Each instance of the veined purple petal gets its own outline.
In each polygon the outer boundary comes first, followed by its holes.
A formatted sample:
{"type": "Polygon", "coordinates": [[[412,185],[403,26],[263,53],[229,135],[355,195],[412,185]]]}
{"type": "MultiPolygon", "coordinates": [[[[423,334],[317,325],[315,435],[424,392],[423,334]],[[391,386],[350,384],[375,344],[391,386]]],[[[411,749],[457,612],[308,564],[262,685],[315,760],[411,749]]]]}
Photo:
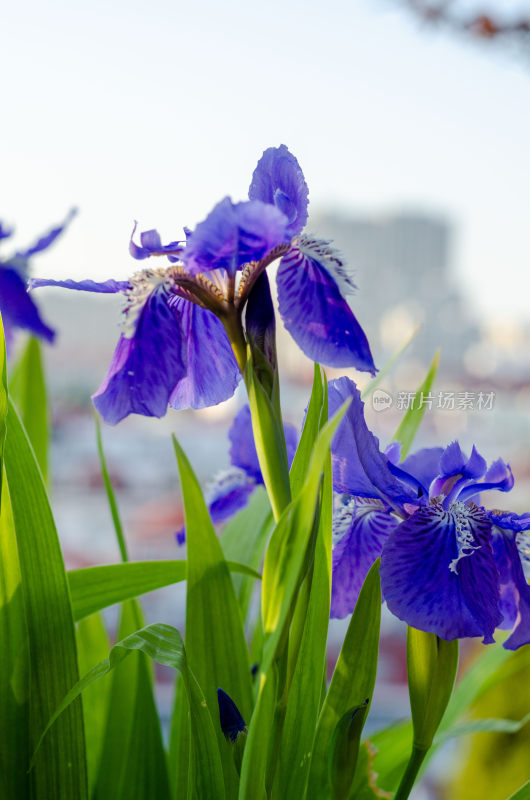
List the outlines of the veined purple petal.
{"type": "Polygon", "coordinates": [[[247,505],[251,495],[257,484],[247,475],[245,471],[236,467],[232,467],[218,475],[210,485],[206,493],[206,497],[212,521],[215,524],[225,521],[247,505]]]}
{"type": "Polygon", "coordinates": [[[111,293],[124,292],[130,289],[131,285],[129,281],[118,281],[111,279],[102,282],[98,282],[88,279],[77,281],[69,279],[62,280],[44,279],[33,278],[28,281],[28,286],[30,290],[50,286],[97,293],[111,293]]]}
{"type": "Polygon", "coordinates": [[[176,385],[186,372],[181,331],[174,311],[169,307],[167,291],[161,284],[147,298],[139,312],[132,337],[121,335],[105,380],[93,397],[94,404],[107,423],[115,424],[131,413],[160,417],[165,415],[170,397],[176,385]]]}
{"type": "Polygon", "coordinates": [[[421,449],[408,456],[400,465],[404,470],[419,480],[423,486],[429,488],[435,477],[439,475],[440,471],[440,459],[444,451],[442,447],[434,447],[421,449]]]}
{"type": "Polygon", "coordinates": [[[141,233],[140,238],[141,245],[136,245],[133,239],[137,226],[135,221],[129,244],[129,251],[131,256],[138,260],[142,260],[152,256],[158,256],[167,255],[171,261],[175,261],[179,259],[184,251],[184,242],[180,241],[171,242],[166,245],[162,245],[160,234],[154,229],[149,230],[141,233]]]}
{"type": "Polygon", "coordinates": [[[485,644],[493,641],[493,632],[503,618],[499,610],[499,593],[498,576],[490,541],[491,524],[482,508],[455,502],[447,511],[439,504],[432,503],[419,509],[391,533],[383,549],[381,564],[382,590],[390,611],[411,626],[437,635],[446,640],[465,637],[483,636],[485,644]]]}
{"type": "Polygon", "coordinates": [[[522,535],[503,531],[494,527],[492,533],[492,540],[493,550],[499,574],[500,586],[500,610],[504,617],[501,628],[512,629],[511,636],[503,643],[506,649],[514,650],[523,645],[530,643],[530,587],[526,581],[517,540],[522,535]]]}
{"type": "Polygon", "coordinates": [[[227,197],[216,205],[205,220],[198,225],[189,238],[183,258],[190,273],[194,274],[217,269],[224,269],[233,276],[237,269],[247,263],[260,260],[278,245],[286,243],[289,237],[286,232],[287,218],[277,208],[257,200],[235,204],[227,197]]]}
{"type": "Polygon", "coordinates": [[[353,612],[361,589],[368,571],[374,562],[381,554],[384,543],[390,533],[398,524],[399,520],[386,510],[379,501],[361,499],[352,497],[335,511],[333,522],[332,583],[331,609],[330,618],[342,618],[353,612]]]}
{"type": "Polygon", "coordinates": [[[361,371],[376,372],[367,338],[339,288],[338,278],[330,271],[332,260],[319,253],[317,247],[307,242],[291,248],[281,260],[277,275],[279,310],[286,328],[306,355],[315,362],[338,367],[352,366],[361,371]]]}
{"type": "MultiPolygon", "coordinates": [[[[263,480],[253,437],[251,415],[249,406],[245,405],[239,410],[234,419],[229,432],[230,445],[230,459],[232,465],[241,469],[253,480],[258,484],[262,484],[263,480]]],[[[298,432],[294,426],[286,423],[284,427],[289,467],[291,465],[298,443],[298,432]]]]}
{"type": "Polygon", "coordinates": [[[249,198],[276,205],[288,219],[288,232],[290,237],[300,234],[307,223],[308,213],[308,188],[297,159],[291,154],[286,146],[282,145],[265,150],[254,171],[249,191],[249,198]]]}
{"type": "Polygon", "coordinates": [[[54,341],[55,333],[42,319],[39,310],[27,291],[25,282],[14,267],[0,266],[0,309],[6,328],[22,328],[50,342],[54,341]]]}
{"type": "Polygon", "coordinates": [[[62,223],[57,226],[38,239],[35,244],[22,251],[18,251],[16,255],[21,258],[28,258],[33,255],[46,249],[56,240],[65,229],[73,218],[77,213],[77,209],[72,208],[62,223]]]}
{"type": "Polygon", "coordinates": [[[336,491],[360,497],[379,499],[397,508],[401,508],[404,503],[412,503],[416,501],[416,494],[392,475],[388,467],[388,461],[379,448],[379,440],[368,430],[364,417],[364,405],[357,387],[349,378],[344,377],[328,382],[328,396],[329,416],[331,417],[347,399],[351,399],[351,403],[334,437],[331,450],[332,455],[333,484],[336,491]]]}
{"type": "Polygon", "coordinates": [[[222,323],[212,312],[182,298],[174,297],[170,302],[179,320],[183,340],[186,371],[175,385],[169,401],[171,407],[178,410],[189,408],[198,409],[216,405],[232,396],[241,378],[241,374],[222,323]]]}
{"type": "Polygon", "coordinates": [[[492,523],[499,528],[507,530],[511,530],[517,532],[521,532],[530,530],[530,511],[520,515],[513,512],[494,510],[486,510],[486,514],[492,523]]]}

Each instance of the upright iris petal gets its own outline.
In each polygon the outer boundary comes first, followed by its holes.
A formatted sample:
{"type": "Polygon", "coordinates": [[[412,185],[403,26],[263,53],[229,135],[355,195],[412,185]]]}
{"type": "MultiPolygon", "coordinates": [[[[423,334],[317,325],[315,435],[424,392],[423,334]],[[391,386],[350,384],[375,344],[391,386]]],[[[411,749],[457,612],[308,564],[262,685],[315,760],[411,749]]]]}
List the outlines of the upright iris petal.
{"type": "Polygon", "coordinates": [[[347,275],[338,256],[330,250],[328,242],[317,242],[302,238],[300,243],[292,247],[281,260],[277,275],[279,311],[285,326],[305,354],[314,361],[331,366],[352,366],[359,370],[372,373],[376,371],[367,338],[344,297],[344,292],[352,290],[347,275]]]}
{"type": "Polygon", "coordinates": [[[389,609],[398,617],[417,629],[433,633],[446,640],[465,637],[483,636],[485,644],[493,641],[493,632],[503,618],[499,608],[499,581],[490,541],[491,525],[483,509],[471,504],[454,503],[447,511],[438,502],[419,509],[408,519],[398,525],[388,538],[383,550],[381,562],[382,590],[389,609]]]}
{"type": "Polygon", "coordinates": [[[332,589],[330,617],[335,618],[343,618],[353,612],[361,589],[370,567],[381,554],[385,541],[392,530],[399,524],[399,520],[386,510],[380,502],[352,497],[335,511],[333,520],[332,589]]]}
{"type": "Polygon", "coordinates": [[[26,259],[30,258],[31,256],[48,248],[63,232],[77,213],[77,209],[72,208],[65,218],[62,223],[52,229],[42,236],[32,245],[24,250],[17,251],[16,256],[17,258],[26,259]]]}
{"type": "Polygon", "coordinates": [[[210,311],[179,297],[173,297],[170,303],[179,320],[186,365],[186,371],[176,384],[170,396],[169,403],[172,408],[179,410],[186,408],[198,409],[215,405],[231,397],[234,393],[241,378],[241,374],[238,367],[225,331],[219,319],[210,311]]]}
{"type": "Polygon", "coordinates": [[[166,255],[171,262],[176,262],[181,256],[184,251],[184,243],[180,241],[171,242],[167,245],[162,245],[161,238],[157,230],[153,229],[140,233],[140,240],[141,244],[137,245],[134,240],[137,223],[135,223],[131,236],[129,246],[129,251],[132,257],[138,260],[142,260],[152,256],[157,256],[166,255]]]}
{"type": "Polygon", "coordinates": [[[254,171],[249,191],[249,199],[258,200],[275,205],[288,218],[288,233],[290,237],[300,234],[306,225],[308,216],[308,188],[298,162],[285,145],[265,150],[254,171]]]}
{"type": "Polygon", "coordinates": [[[286,232],[287,219],[278,209],[257,200],[235,204],[227,197],[216,205],[205,220],[198,225],[190,235],[184,256],[186,267],[191,274],[223,269],[232,276],[237,270],[247,263],[260,260],[277,246],[285,243],[289,239],[286,232]]]}
{"type": "Polygon", "coordinates": [[[336,491],[360,497],[375,498],[399,508],[405,503],[415,502],[417,495],[390,472],[387,459],[380,450],[378,441],[369,430],[364,419],[364,405],[357,387],[350,379],[344,377],[328,383],[329,416],[331,417],[348,398],[351,402],[332,442],[332,456],[333,484],[336,491]]]}

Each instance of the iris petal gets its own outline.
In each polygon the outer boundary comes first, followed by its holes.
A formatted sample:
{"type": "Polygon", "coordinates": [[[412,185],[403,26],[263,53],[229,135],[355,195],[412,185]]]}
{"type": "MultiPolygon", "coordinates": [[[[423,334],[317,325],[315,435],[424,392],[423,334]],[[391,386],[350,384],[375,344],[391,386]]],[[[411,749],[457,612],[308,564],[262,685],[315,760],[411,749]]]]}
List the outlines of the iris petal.
{"type": "Polygon", "coordinates": [[[422,485],[428,488],[434,479],[440,473],[440,459],[444,451],[442,447],[435,447],[421,449],[407,457],[400,465],[404,470],[418,479],[422,485]]]}
{"type": "Polygon", "coordinates": [[[27,291],[25,282],[14,267],[0,266],[0,309],[7,329],[20,328],[24,329],[52,343],[56,333],[42,320],[39,310],[27,291]]]}
{"type": "Polygon", "coordinates": [[[65,229],[76,214],[78,209],[73,208],[67,215],[63,222],[45,234],[36,241],[36,243],[25,250],[17,252],[17,256],[21,258],[26,259],[33,255],[46,249],[56,240],[65,229]]]}
{"type": "Polygon", "coordinates": [[[334,538],[332,558],[332,591],[330,617],[335,618],[342,618],[353,612],[365,578],[371,566],[380,555],[388,535],[398,524],[399,520],[383,508],[382,504],[375,501],[351,498],[348,503],[335,511],[333,524],[334,538]]]}
{"type": "Polygon", "coordinates": [[[185,253],[183,257],[188,271],[192,274],[218,269],[225,269],[231,276],[243,265],[252,261],[258,261],[277,246],[289,240],[286,232],[287,218],[277,208],[257,200],[234,204],[227,196],[215,206],[206,219],[197,226],[190,236],[185,253]]]}
{"type": "Polygon", "coordinates": [[[366,336],[343,296],[335,279],[316,258],[295,246],[282,258],[277,275],[279,310],[285,326],[304,353],[315,362],[338,367],[352,366],[359,370],[372,373],[376,371],[366,336]]]}
{"type": "Polygon", "coordinates": [[[289,223],[288,232],[291,237],[301,233],[307,222],[308,188],[298,162],[285,145],[265,150],[254,171],[249,191],[249,199],[276,205],[286,216],[289,223]]]}
{"type": "Polygon", "coordinates": [[[456,503],[446,511],[439,503],[420,508],[391,533],[384,547],[381,562],[381,577],[383,594],[392,613],[415,628],[434,633],[446,640],[465,637],[483,636],[485,644],[493,641],[493,632],[503,618],[498,606],[499,598],[498,576],[490,541],[491,525],[483,509],[475,506],[456,503]]]}
{"type": "Polygon", "coordinates": [[[403,503],[410,503],[416,501],[416,493],[405,486],[389,471],[387,458],[380,452],[378,439],[369,431],[364,418],[364,405],[357,387],[349,378],[344,377],[328,382],[328,401],[330,418],[345,401],[351,398],[351,402],[332,442],[332,457],[333,483],[336,491],[361,497],[381,499],[385,502],[400,508],[403,503]]]}
{"type": "Polygon", "coordinates": [[[234,467],[217,476],[208,489],[206,496],[212,522],[219,523],[231,518],[237,512],[246,506],[252,493],[256,487],[256,483],[241,469],[234,467]]]}
{"type": "Polygon", "coordinates": [[[140,239],[141,245],[136,245],[133,239],[137,227],[137,223],[135,223],[131,236],[129,244],[129,252],[131,256],[137,260],[143,260],[151,256],[158,256],[167,255],[170,261],[176,261],[180,257],[184,250],[183,241],[175,241],[163,246],[160,235],[156,229],[145,231],[140,234],[140,239]]]}
{"type": "Polygon", "coordinates": [[[129,281],[118,281],[111,279],[102,282],[98,282],[88,279],[79,281],[75,281],[70,279],[63,280],[43,279],[30,279],[28,283],[30,290],[45,287],[58,287],[82,291],[87,291],[97,293],[114,293],[126,291],[132,287],[129,281]]]}
{"type": "Polygon", "coordinates": [[[107,423],[115,424],[131,413],[160,417],[165,415],[172,391],[186,371],[180,327],[174,311],[170,308],[166,291],[158,287],[148,298],[139,313],[134,332],[131,337],[121,335],[105,380],[93,397],[94,404],[107,423]]]}
{"type": "Polygon", "coordinates": [[[502,628],[513,628],[511,636],[503,643],[506,649],[514,650],[523,645],[530,643],[530,588],[525,577],[516,541],[516,536],[494,528],[492,538],[493,549],[499,573],[501,602],[500,607],[504,617],[502,628]]]}
{"type": "Polygon", "coordinates": [[[179,410],[190,408],[198,409],[219,404],[233,395],[241,378],[241,374],[238,367],[225,331],[219,319],[210,311],[181,298],[173,298],[171,304],[179,319],[184,345],[186,372],[176,383],[169,402],[172,408],[179,410]]]}

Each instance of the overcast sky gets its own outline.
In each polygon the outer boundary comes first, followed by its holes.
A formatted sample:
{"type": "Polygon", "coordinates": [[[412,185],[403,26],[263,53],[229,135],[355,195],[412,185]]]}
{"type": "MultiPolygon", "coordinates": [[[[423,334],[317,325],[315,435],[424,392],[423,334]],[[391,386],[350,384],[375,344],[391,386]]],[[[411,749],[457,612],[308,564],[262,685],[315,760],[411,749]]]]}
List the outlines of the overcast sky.
{"type": "Polygon", "coordinates": [[[143,229],[157,226],[168,240],[180,237],[182,225],[194,226],[224,194],[244,198],[255,163],[264,148],[284,142],[297,156],[307,177],[313,208],[379,214],[402,207],[440,212],[454,221],[458,233],[455,265],[463,285],[485,312],[529,318],[530,220],[530,59],[423,28],[389,0],[266,1],[231,0],[194,2],[93,0],[89,3],[23,0],[4,4],[0,18],[0,61],[2,80],[0,99],[0,218],[16,224],[21,245],[56,221],[75,203],[81,212],[64,239],[34,263],[35,275],[61,277],[124,277],[137,265],[128,257],[127,240],[135,218],[143,229]]]}

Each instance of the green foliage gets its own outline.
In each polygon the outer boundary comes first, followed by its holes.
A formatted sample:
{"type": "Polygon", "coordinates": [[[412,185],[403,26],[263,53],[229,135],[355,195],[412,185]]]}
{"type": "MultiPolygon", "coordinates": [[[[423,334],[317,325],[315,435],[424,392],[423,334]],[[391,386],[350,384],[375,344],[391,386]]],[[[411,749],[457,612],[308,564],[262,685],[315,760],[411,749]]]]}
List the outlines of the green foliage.
{"type": "MultiPolygon", "coordinates": [[[[418,403],[414,402],[411,407],[407,410],[392,440],[401,442],[401,458],[404,459],[409,451],[426,409],[426,404],[421,404],[418,400],[418,403]]],[[[440,354],[439,350],[435,355],[425,379],[416,393],[416,398],[425,398],[429,393],[432,387],[438,368],[440,354]]]]}
{"type": "Polygon", "coordinates": [[[17,409],[43,476],[44,482],[48,482],[49,417],[49,413],[42,357],[42,352],[39,340],[34,337],[29,337],[27,344],[9,378],[9,393],[17,409]]]}

